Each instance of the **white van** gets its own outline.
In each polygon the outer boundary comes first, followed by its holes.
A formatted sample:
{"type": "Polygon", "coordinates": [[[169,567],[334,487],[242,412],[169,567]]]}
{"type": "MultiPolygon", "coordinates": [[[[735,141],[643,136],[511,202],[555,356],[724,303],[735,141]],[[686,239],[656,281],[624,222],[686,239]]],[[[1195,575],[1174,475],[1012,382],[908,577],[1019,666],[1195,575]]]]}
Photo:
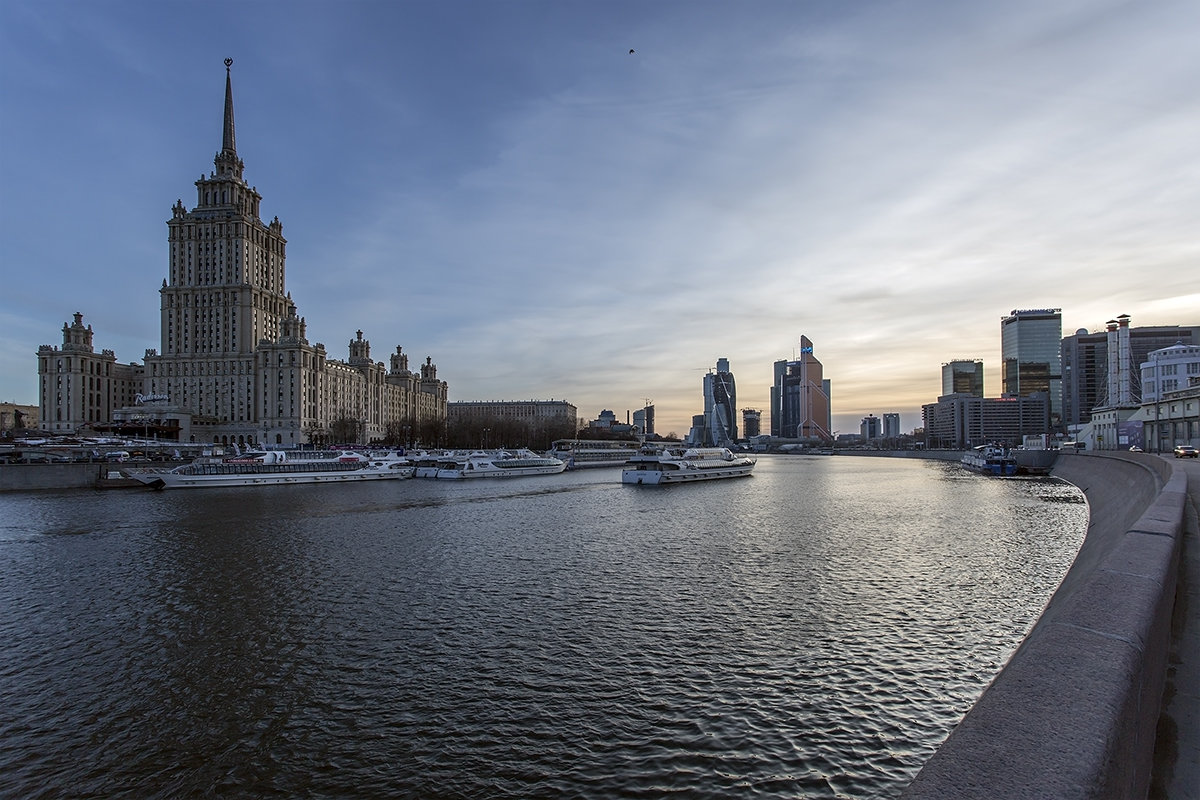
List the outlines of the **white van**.
{"type": "Polygon", "coordinates": [[[129,451],[112,451],[105,454],[105,460],[112,462],[127,462],[130,456],[129,451]]]}

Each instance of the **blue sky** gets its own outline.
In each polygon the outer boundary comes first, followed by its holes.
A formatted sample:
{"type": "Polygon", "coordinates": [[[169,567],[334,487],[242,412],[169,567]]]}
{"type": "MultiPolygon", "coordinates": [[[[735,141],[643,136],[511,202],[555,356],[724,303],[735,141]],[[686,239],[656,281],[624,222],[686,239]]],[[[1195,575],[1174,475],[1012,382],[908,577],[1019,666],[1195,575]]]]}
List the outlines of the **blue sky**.
{"type": "Polygon", "coordinates": [[[98,345],[128,363],[159,344],[159,287],[167,272],[166,220],[176,199],[195,205],[194,185],[220,149],[225,57],[232,57],[238,149],[267,221],[278,215],[288,241],[287,284],[313,340],[341,359],[360,327],[380,362],[399,344],[417,361],[432,356],[454,400],[555,398],[572,401],[584,419],[656,403],[660,432],[683,432],[702,407],[702,375],[724,356],[737,377],[739,406],[768,409],[772,361],[791,356],[801,333],[809,337],[833,384],[834,429],[856,432],[861,416],[899,411],[905,431],[920,424],[920,406],[940,394],[940,364],[961,356],[984,359],[988,396],[998,395],[999,319],[1014,308],[1061,307],[1066,334],[1130,313],[1134,325],[1200,324],[1200,7],[1197,2],[481,2],[80,2],[8,0],[0,6],[0,399],[37,403],[35,349],[61,342],[61,326],[80,310],[98,345]]]}

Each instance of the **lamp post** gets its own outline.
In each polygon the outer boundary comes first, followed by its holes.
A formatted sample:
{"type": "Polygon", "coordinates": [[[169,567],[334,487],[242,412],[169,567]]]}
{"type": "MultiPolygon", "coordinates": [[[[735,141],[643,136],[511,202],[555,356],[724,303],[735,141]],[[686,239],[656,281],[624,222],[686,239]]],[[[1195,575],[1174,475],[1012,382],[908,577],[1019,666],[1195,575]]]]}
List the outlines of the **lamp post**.
{"type": "Polygon", "coordinates": [[[482,440],[481,449],[487,450],[488,439],[488,435],[491,429],[484,427],[482,433],[482,440]]]}

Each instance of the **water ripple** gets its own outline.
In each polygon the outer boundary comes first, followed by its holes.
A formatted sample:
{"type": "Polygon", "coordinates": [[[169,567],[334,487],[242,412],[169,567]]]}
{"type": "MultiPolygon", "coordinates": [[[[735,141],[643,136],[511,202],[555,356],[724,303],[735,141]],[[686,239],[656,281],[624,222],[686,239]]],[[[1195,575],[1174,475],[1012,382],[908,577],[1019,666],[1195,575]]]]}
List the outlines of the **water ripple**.
{"type": "Polygon", "coordinates": [[[45,493],[0,497],[0,608],[0,796],[253,797],[643,798],[875,798],[895,795],[942,740],[1030,628],[1081,541],[1087,510],[1078,491],[1057,482],[986,480],[944,464],[876,459],[763,458],[752,479],[661,490],[621,486],[609,470],[484,485],[413,480],[394,485],[161,493],[45,493]]]}

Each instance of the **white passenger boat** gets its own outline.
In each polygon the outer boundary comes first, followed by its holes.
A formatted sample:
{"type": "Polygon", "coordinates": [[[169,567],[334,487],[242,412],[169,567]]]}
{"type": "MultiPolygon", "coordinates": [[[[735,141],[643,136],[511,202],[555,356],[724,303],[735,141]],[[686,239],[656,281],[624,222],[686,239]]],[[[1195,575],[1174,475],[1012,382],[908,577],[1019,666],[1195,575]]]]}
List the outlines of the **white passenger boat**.
{"type": "Polygon", "coordinates": [[[412,477],[414,469],[412,464],[400,454],[376,455],[346,451],[306,451],[291,455],[283,451],[253,452],[227,459],[203,458],[173,469],[147,468],[121,470],[123,474],[153,488],[163,489],[174,488],[222,487],[337,482],[398,479],[412,477]]]}
{"type": "Polygon", "coordinates": [[[622,483],[657,485],[749,476],[757,460],[748,457],[736,455],[726,448],[690,448],[685,450],[644,448],[627,461],[622,473],[622,483]]]}
{"type": "Polygon", "coordinates": [[[436,478],[439,469],[452,467],[458,457],[453,451],[441,450],[437,451],[422,451],[409,457],[415,466],[415,477],[422,478],[436,478]]]}
{"type": "Polygon", "coordinates": [[[567,470],[597,467],[616,467],[624,465],[639,450],[639,442],[631,440],[596,440],[562,439],[554,441],[547,455],[564,461],[567,470]]]}
{"type": "Polygon", "coordinates": [[[999,476],[1010,476],[1017,473],[1017,463],[1011,453],[1003,448],[996,445],[989,444],[976,447],[964,454],[961,460],[962,466],[972,471],[987,474],[999,476]]]}
{"type": "Polygon", "coordinates": [[[563,473],[566,465],[562,460],[547,456],[539,456],[528,450],[523,449],[515,452],[502,451],[490,452],[479,451],[440,462],[436,477],[440,479],[458,479],[496,477],[508,477],[553,474],[563,473]]]}

